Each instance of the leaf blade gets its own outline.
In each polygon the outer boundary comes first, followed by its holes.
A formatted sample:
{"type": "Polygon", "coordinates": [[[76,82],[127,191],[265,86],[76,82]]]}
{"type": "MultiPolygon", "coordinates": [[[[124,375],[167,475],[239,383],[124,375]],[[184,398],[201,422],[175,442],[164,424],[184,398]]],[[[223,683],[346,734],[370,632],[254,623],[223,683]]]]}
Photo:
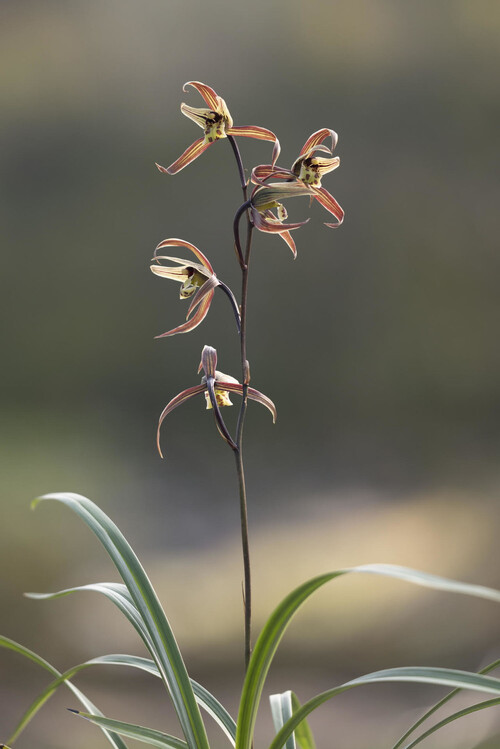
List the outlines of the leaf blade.
{"type": "Polygon", "coordinates": [[[169,623],[156,594],[138,558],[121,532],[111,519],[90,500],[80,495],[69,493],[47,494],[34,501],[33,506],[42,501],[52,500],[64,504],[81,518],[100,541],[120,574],[141,617],[155,651],[155,658],[165,685],[170,695],[183,732],[190,749],[209,749],[207,736],[198,706],[196,702],[184,662],[169,623]]]}

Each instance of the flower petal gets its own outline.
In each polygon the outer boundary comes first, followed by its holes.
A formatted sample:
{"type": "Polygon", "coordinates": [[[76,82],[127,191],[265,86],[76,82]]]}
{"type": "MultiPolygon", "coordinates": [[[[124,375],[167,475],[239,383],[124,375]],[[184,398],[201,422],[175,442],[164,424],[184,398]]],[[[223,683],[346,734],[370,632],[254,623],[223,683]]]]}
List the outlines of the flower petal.
{"type": "Polygon", "coordinates": [[[186,86],[192,86],[200,93],[207,105],[212,111],[217,111],[219,96],[212,88],[207,85],[197,81],[187,81],[183,86],[183,90],[186,94],[187,92],[186,86]]]}
{"type": "Polygon", "coordinates": [[[213,274],[213,268],[207,258],[197,247],[190,243],[181,239],[175,238],[168,238],[158,244],[155,250],[155,255],[158,250],[166,247],[175,246],[184,247],[192,251],[202,264],[208,269],[211,274],[213,274]]]}
{"type": "Polygon", "coordinates": [[[156,165],[159,171],[163,173],[167,173],[171,175],[176,174],[197,158],[212,144],[210,143],[205,143],[205,138],[200,138],[187,148],[181,156],[167,168],[157,164],[156,165]]]}
{"type": "Polygon", "coordinates": [[[272,156],[272,161],[273,167],[277,160],[281,149],[279,141],[276,135],[271,131],[265,128],[258,126],[238,126],[236,127],[230,127],[226,129],[226,134],[229,135],[254,138],[259,140],[274,141],[274,144],[272,156]]]}
{"type": "Polygon", "coordinates": [[[336,228],[342,224],[344,217],[344,211],[330,193],[325,188],[322,187],[318,188],[313,188],[314,195],[320,204],[336,217],[337,222],[332,224],[326,223],[325,225],[331,228],[336,228]]]}
{"type": "Polygon", "coordinates": [[[217,354],[216,350],[212,346],[205,345],[202,351],[201,359],[200,364],[198,370],[198,374],[203,369],[204,373],[207,378],[215,378],[217,361],[217,354]]]}
{"type": "Polygon", "coordinates": [[[303,156],[313,150],[322,143],[327,137],[331,137],[331,153],[335,149],[338,139],[337,133],[330,129],[324,128],[315,132],[308,138],[300,152],[299,156],[303,156]]]}
{"type": "Polygon", "coordinates": [[[158,276],[181,282],[185,280],[189,277],[189,273],[185,265],[181,267],[168,267],[160,265],[151,265],[150,268],[152,272],[158,276]]]}
{"type": "Polygon", "coordinates": [[[294,259],[296,259],[297,255],[296,245],[289,231],[287,231],[279,234],[280,238],[283,239],[293,253],[294,259]]]}
{"type": "Polygon", "coordinates": [[[163,459],[163,456],[160,445],[160,428],[166,416],[173,410],[183,403],[206,389],[206,384],[201,384],[185,390],[184,390],[172,399],[163,410],[160,416],[157,431],[157,446],[159,454],[163,459]]]}
{"type": "Polygon", "coordinates": [[[182,113],[196,124],[203,129],[205,129],[207,125],[208,120],[213,117],[213,112],[211,109],[190,107],[184,103],[182,103],[180,108],[182,113]]]}
{"type": "MultiPolygon", "coordinates": [[[[273,423],[275,423],[277,416],[277,411],[275,406],[271,399],[256,389],[249,387],[247,389],[247,394],[249,398],[262,404],[270,411],[273,417],[273,423]]],[[[243,393],[243,384],[219,381],[215,383],[215,388],[232,392],[242,395],[243,393]]]]}
{"type": "Polygon", "coordinates": [[[257,166],[252,170],[251,177],[251,182],[257,185],[267,186],[264,181],[271,178],[273,179],[294,180],[296,179],[294,173],[290,170],[268,164],[269,165],[261,165],[257,166]]]}
{"type": "Polygon", "coordinates": [[[265,232],[282,234],[299,227],[307,223],[310,219],[300,222],[283,224],[273,215],[271,211],[266,211],[265,216],[258,211],[255,208],[252,212],[252,219],[255,226],[258,230],[265,232]],[[270,221],[264,217],[269,215],[272,221],[270,221]]]}
{"type": "MultiPolygon", "coordinates": [[[[218,284],[218,281],[214,274],[206,280],[206,281],[196,292],[193,297],[187,313],[186,319],[188,319],[191,314],[195,308],[199,305],[208,294],[215,289],[218,284]]],[[[213,299],[213,292],[212,297],[213,299]]]]}
{"type": "Polygon", "coordinates": [[[188,332],[197,327],[207,315],[214,293],[213,289],[210,293],[206,295],[199,305],[195,313],[191,319],[179,326],[162,334],[155,336],[155,338],[159,338],[168,337],[176,334],[188,332]]]}
{"type": "MultiPolygon", "coordinates": [[[[311,194],[311,187],[300,182],[288,184],[270,184],[263,187],[256,188],[252,194],[251,199],[252,205],[258,208],[263,208],[269,204],[278,203],[285,199],[303,196],[311,194]]],[[[273,207],[272,205],[268,207],[273,207]]]]}

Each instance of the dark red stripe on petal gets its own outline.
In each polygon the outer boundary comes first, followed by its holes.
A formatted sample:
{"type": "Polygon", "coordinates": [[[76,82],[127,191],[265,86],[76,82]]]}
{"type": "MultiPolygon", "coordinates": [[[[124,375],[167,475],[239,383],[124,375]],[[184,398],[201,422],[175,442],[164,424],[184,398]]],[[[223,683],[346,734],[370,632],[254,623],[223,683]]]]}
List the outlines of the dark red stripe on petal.
{"type": "MultiPolygon", "coordinates": [[[[168,174],[172,175],[177,173],[183,169],[202,154],[212,143],[205,143],[204,138],[200,138],[187,148],[185,152],[165,170],[168,174]]],[[[162,171],[163,167],[159,170],[162,171]]]]}
{"type": "Polygon", "coordinates": [[[312,134],[306,141],[298,156],[303,156],[309,152],[314,150],[318,145],[322,144],[327,137],[331,137],[331,152],[335,149],[338,139],[337,133],[331,129],[323,128],[312,134]]]}
{"type": "Polygon", "coordinates": [[[217,111],[218,99],[219,98],[216,92],[212,88],[207,85],[197,81],[189,81],[184,84],[183,89],[184,92],[187,92],[186,86],[191,86],[195,88],[201,95],[206,103],[212,110],[217,111]]]}
{"type": "Polygon", "coordinates": [[[312,188],[316,199],[325,208],[337,218],[337,224],[326,224],[331,228],[335,228],[343,222],[344,216],[344,211],[333,197],[325,188],[321,187],[322,188],[312,188]]]}
{"type": "Polygon", "coordinates": [[[168,238],[158,244],[155,250],[155,255],[158,250],[171,246],[178,246],[187,248],[192,251],[204,266],[213,274],[213,268],[207,257],[194,245],[184,240],[176,238],[168,238]]]}

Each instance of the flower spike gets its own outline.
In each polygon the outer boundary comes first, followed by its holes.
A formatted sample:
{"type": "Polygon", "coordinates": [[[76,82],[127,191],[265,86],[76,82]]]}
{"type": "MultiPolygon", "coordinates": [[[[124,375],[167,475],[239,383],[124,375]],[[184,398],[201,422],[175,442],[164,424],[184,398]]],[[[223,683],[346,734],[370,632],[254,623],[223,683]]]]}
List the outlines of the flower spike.
{"type": "MultiPolygon", "coordinates": [[[[204,374],[200,384],[182,391],[167,404],[160,415],[157,431],[157,446],[159,454],[163,458],[160,443],[160,432],[163,421],[169,413],[188,400],[201,393],[205,394],[207,409],[213,409],[217,428],[224,439],[234,451],[237,447],[229,433],[220,413],[220,407],[233,405],[228,394],[232,392],[243,396],[243,386],[236,379],[217,370],[217,353],[215,349],[209,346],[205,346],[202,352],[200,365],[198,369],[198,374],[203,370],[204,374]]],[[[248,398],[264,405],[272,414],[274,423],[277,416],[276,407],[270,398],[254,388],[247,387],[247,394],[248,398]]]]}
{"type": "Polygon", "coordinates": [[[155,164],[161,173],[175,174],[183,169],[202,154],[205,150],[217,140],[230,136],[246,137],[273,142],[272,164],[275,164],[280,152],[280,144],[275,134],[268,129],[258,126],[233,126],[233,120],[225,102],[212,88],[198,81],[189,81],[182,86],[185,93],[188,86],[195,88],[203,99],[208,108],[196,108],[183,103],[181,107],[181,112],[204,130],[204,137],[197,140],[183,152],[179,158],[168,167],[164,167],[159,164],[155,164]]]}
{"type": "Polygon", "coordinates": [[[161,241],[156,248],[153,260],[157,263],[150,266],[152,271],[155,275],[177,281],[181,283],[180,294],[181,299],[192,298],[186,317],[186,322],[156,337],[161,338],[191,331],[203,321],[207,314],[213,299],[216,287],[220,286],[229,297],[235,314],[238,329],[240,324],[238,307],[233,295],[229,288],[218,279],[211,264],[204,254],[196,247],[190,243],[175,237],[161,241]],[[171,246],[188,248],[194,254],[199,262],[193,262],[175,257],[157,254],[160,250],[171,246]],[[178,264],[173,266],[166,266],[161,264],[162,259],[178,264]]]}

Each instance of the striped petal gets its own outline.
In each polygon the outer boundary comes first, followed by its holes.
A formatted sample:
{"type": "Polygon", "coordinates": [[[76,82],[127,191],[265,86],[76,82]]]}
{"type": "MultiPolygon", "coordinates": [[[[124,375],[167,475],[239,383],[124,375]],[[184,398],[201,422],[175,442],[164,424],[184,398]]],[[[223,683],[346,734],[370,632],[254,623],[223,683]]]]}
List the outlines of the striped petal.
{"type": "Polygon", "coordinates": [[[163,410],[160,416],[157,431],[157,448],[160,455],[163,459],[163,456],[160,445],[160,430],[165,417],[172,411],[180,405],[198,394],[206,390],[206,384],[201,384],[183,391],[172,399],[163,410]]]}
{"type": "Polygon", "coordinates": [[[172,175],[177,173],[183,169],[202,154],[212,143],[205,143],[205,138],[200,138],[187,148],[183,154],[174,162],[170,166],[166,168],[156,163],[157,168],[160,172],[172,175]]]}
{"type": "Polygon", "coordinates": [[[218,111],[218,107],[219,97],[215,91],[210,87],[200,82],[196,81],[187,81],[183,86],[183,91],[187,94],[187,89],[186,87],[190,86],[195,88],[201,95],[209,108],[214,111],[218,111]]]}
{"type": "Polygon", "coordinates": [[[211,109],[191,107],[182,102],[181,107],[181,112],[187,117],[192,120],[196,124],[203,129],[205,129],[207,125],[207,121],[212,117],[213,117],[213,113],[211,109]]]}
{"type": "MultiPolygon", "coordinates": [[[[166,247],[177,246],[186,248],[192,251],[201,263],[211,274],[215,273],[207,257],[194,245],[184,240],[176,238],[168,238],[158,244],[155,250],[155,256],[157,251],[166,247]]],[[[184,264],[187,261],[181,260],[184,264]]],[[[172,260],[175,258],[168,258],[172,260]]]]}
{"type": "MultiPolygon", "coordinates": [[[[275,406],[271,399],[256,389],[249,387],[247,389],[247,394],[250,399],[258,402],[265,406],[271,413],[273,417],[273,423],[275,423],[277,416],[277,411],[275,406]]],[[[232,392],[243,395],[243,386],[238,383],[226,382],[220,381],[215,383],[215,388],[232,392]]]]}
{"type": "Polygon", "coordinates": [[[296,245],[289,231],[279,233],[280,238],[283,239],[290,249],[292,251],[294,259],[296,259],[297,255],[296,245]]]}
{"type": "Polygon", "coordinates": [[[201,359],[200,364],[198,370],[198,374],[203,370],[206,377],[215,378],[217,361],[217,354],[216,349],[210,346],[205,345],[202,351],[201,359]]]}
{"type": "Polygon", "coordinates": [[[198,326],[206,316],[213,298],[214,292],[212,289],[204,298],[199,305],[198,308],[190,320],[175,328],[162,334],[155,336],[155,338],[162,338],[171,336],[176,334],[189,332],[198,326]]]}
{"type": "Polygon", "coordinates": [[[304,156],[322,144],[325,139],[329,137],[331,138],[331,153],[335,148],[338,140],[338,136],[336,132],[330,129],[325,128],[317,131],[308,138],[300,152],[299,156],[304,156]]]}
{"type": "Polygon", "coordinates": [[[325,225],[331,228],[336,228],[342,224],[344,217],[344,211],[330,193],[324,187],[317,188],[313,187],[314,196],[320,204],[336,217],[337,221],[336,223],[326,223],[325,225]]]}
{"type": "Polygon", "coordinates": [[[251,177],[251,181],[253,184],[266,186],[265,181],[271,178],[274,179],[295,180],[295,176],[291,170],[286,169],[269,164],[267,165],[261,165],[257,166],[252,170],[251,177]]]}
{"type": "Polygon", "coordinates": [[[226,129],[226,135],[230,135],[253,138],[261,140],[272,141],[274,142],[272,157],[272,165],[274,165],[278,158],[281,149],[279,141],[276,135],[271,131],[265,128],[258,126],[238,126],[236,127],[230,127],[226,129]]]}
{"type": "Polygon", "coordinates": [[[252,216],[253,222],[256,228],[263,232],[276,233],[282,234],[297,228],[307,223],[310,219],[300,222],[285,224],[281,223],[271,211],[267,211],[263,214],[256,210],[252,210],[252,216]]]}
{"type": "Polygon", "coordinates": [[[212,275],[196,292],[193,297],[187,313],[186,319],[188,319],[191,314],[198,305],[202,302],[204,298],[218,286],[218,281],[215,275],[212,275]]]}
{"type": "Polygon", "coordinates": [[[160,265],[151,265],[150,268],[153,273],[161,277],[162,277],[181,282],[182,283],[184,281],[190,276],[185,263],[182,267],[168,267],[160,265]]]}

